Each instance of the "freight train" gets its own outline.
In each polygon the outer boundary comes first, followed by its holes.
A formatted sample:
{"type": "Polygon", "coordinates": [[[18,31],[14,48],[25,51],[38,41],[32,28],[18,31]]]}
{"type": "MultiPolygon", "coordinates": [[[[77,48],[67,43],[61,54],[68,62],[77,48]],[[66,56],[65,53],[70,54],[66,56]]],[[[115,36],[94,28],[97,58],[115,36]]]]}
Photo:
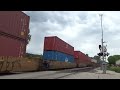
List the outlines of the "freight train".
{"type": "Polygon", "coordinates": [[[43,59],[43,64],[41,65],[43,65],[42,69],[44,70],[44,69],[48,70],[55,69],[53,70],[57,69],[55,70],[64,69],[78,68],[89,67],[94,67],[92,68],[100,66],[99,65],[99,64],[94,62],[88,61],[86,59],[83,60],[84,59],[78,59],[74,58],[74,62],[72,62],[66,61],[66,58],[65,61],[58,60],[53,59],[55,60],[50,59],[46,60],[47,59],[43,59]],[[87,61],[83,61],[85,60],[86,60],[87,61]]]}
{"type": "MultiPolygon", "coordinates": [[[[0,56],[9,57],[9,56],[11,57],[12,56],[13,58],[7,58],[10,59],[5,61],[8,61],[7,62],[12,60],[15,59],[14,57],[20,57],[20,59],[27,60],[21,57],[25,57],[26,50],[26,46],[30,40],[31,36],[29,34],[29,25],[30,17],[24,13],[20,11],[0,11],[0,42],[2,42],[0,45],[0,56]]],[[[41,63],[38,63],[42,66],[40,68],[54,69],[58,69],[71,68],[80,67],[93,66],[93,64],[95,65],[95,63],[93,63],[91,62],[91,58],[90,58],[80,51],[75,51],[73,46],[72,46],[56,36],[53,36],[49,37],[45,37],[44,44],[43,54],[43,58],[41,63]]],[[[0,59],[0,63],[2,66],[2,62],[6,60],[3,59],[0,59]]],[[[25,64],[26,65],[31,63],[26,61],[25,64]]],[[[38,66],[38,64],[33,64],[36,65],[38,66]]],[[[31,67],[34,65],[30,64],[32,65],[31,67]]],[[[38,69],[37,67],[36,71],[38,69]]]]}
{"type": "Polygon", "coordinates": [[[60,69],[69,68],[73,68],[92,66],[97,66],[97,64],[93,62],[91,62],[91,58],[83,53],[84,52],[78,51],[74,51],[74,47],[70,45],[61,39],[56,36],[52,36],[48,37],[45,37],[44,42],[43,60],[44,66],[45,67],[48,69],[60,69]]]}

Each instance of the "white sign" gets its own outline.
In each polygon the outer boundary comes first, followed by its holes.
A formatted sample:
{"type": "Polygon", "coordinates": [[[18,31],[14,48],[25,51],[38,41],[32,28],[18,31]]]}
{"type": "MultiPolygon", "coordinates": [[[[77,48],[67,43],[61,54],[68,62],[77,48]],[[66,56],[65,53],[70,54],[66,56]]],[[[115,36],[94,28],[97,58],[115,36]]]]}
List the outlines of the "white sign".
{"type": "Polygon", "coordinates": [[[68,62],[68,58],[66,56],[65,61],[66,62],[68,62]]]}

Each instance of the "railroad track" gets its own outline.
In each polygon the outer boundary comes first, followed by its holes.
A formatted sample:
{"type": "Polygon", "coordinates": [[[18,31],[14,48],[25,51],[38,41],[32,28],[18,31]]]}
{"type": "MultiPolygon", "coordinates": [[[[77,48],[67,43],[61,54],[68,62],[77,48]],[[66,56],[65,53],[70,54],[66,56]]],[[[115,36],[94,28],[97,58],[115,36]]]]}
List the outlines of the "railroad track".
{"type": "MultiPolygon", "coordinates": [[[[82,72],[86,72],[92,69],[92,67],[87,67],[83,68],[80,68],[68,69],[57,71],[53,73],[49,73],[41,75],[35,76],[33,76],[32,78],[30,77],[24,78],[22,79],[59,79],[64,77],[69,76],[73,74],[76,74],[82,72]]],[[[49,72],[49,71],[48,70],[48,72],[49,72]]]]}
{"type": "Polygon", "coordinates": [[[66,77],[70,75],[75,74],[82,72],[86,72],[93,69],[91,68],[93,67],[86,67],[84,68],[80,68],[68,69],[56,71],[46,71],[32,72],[22,73],[18,74],[20,73],[16,74],[8,75],[0,76],[0,78],[1,78],[5,79],[3,78],[7,79],[5,78],[10,79],[8,78],[13,79],[60,79],[64,77],[66,77]]]}
{"type": "Polygon", "coordinates": [[[69,71],[65,70],[64,69],[63,73],[64,71],[69,73],[70,71],[70,74],[64,75],[56,78],[54,79],[58,79],[69,76],[73,74],[77,74],[77,73],[90,71],[90,70],[94,68],[90,67],[86,67],[84,68],[78,68],[67,70],[69,71]]]}

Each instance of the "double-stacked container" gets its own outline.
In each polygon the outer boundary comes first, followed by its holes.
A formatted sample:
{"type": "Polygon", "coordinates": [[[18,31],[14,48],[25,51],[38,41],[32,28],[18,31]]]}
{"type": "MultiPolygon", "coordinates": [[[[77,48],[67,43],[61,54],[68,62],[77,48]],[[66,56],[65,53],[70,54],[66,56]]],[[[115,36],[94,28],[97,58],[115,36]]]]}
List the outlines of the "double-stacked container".
{"type": "Polygon", "coordinates": [[[69,62],[73,63],[74,61],[74,47],[73,47],[61,39],[56,36],[52,36],[50,37],[45,37],[44,42],[44,46],[43,59],[46,60],[55,60],[63,62],[69,62]]]}
{"type": "Polygon", "coordinates": [[[80,51],[74,51],[74,55],[75,61],[77,65],[77,66],[81,67],[89,65],[91,62],[91,58],[86,55],[80,51]]]}
{"type": "Polygon", "coordinates": [[[26,46],[28,42],[29,30],[29,21],[30,17],[21,11],[0,11],[0,56],[8,56],[19,57],[23,57],[25,55],[26,51],[26,46]]]}

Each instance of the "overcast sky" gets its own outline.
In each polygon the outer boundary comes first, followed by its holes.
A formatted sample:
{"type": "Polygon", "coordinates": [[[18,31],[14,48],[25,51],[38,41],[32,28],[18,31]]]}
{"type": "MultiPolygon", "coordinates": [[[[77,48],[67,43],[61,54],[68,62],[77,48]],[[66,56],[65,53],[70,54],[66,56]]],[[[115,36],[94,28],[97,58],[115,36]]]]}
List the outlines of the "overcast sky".
{"type": "Polygon", "coordinates": [[[120,54],[120,12],[116,11],[106,11],[102,12],[98,11],[25,11],[26,14],[30,16],[30,33],[32,36],[31,40],[27,47],[27,52],[35,54],[43,54],[44,37],[47,36],[57,36],[73,46],[75,50],[79,50],[89,55],[89,56],[93,56],[97,54],[99,51],[98,45],[101,44],[101,34],[100,19],[99,14],[103,13],[103,23],[104,35],[104,39],[107,43],[108,52],[112,55],[116,54],[120,54]]]}

